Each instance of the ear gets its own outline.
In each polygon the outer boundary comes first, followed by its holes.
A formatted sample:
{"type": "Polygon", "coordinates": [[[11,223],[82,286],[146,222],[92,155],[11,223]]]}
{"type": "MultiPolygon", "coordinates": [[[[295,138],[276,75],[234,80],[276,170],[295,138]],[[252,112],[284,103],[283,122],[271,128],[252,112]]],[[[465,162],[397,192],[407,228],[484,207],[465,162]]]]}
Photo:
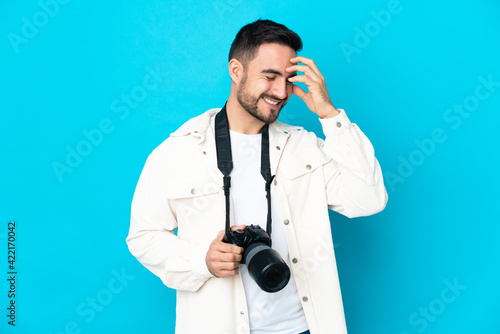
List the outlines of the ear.
{"type": "Polygon", "coordinates": [[[239,84],[244,75],[244,68],[242,63],[235,58],[233,58],[229,63],[228,67],[229,69],[229,73],[233,81],[237,84],[239,84]]]}

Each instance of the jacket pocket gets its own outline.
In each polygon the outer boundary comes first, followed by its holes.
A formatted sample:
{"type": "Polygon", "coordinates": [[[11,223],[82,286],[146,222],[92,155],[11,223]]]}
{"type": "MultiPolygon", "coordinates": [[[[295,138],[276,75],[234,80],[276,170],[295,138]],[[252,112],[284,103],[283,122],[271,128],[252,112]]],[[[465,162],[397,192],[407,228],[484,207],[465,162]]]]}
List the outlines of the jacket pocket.
{"type": "Polygon", "coordinates": [[[204,244],[210,242],[224,226],[224,220],[223,216],[224,210],[223,205],[224,203],[221,186],[212,179],[207,177],[191,178],[180,176],[170,181],[166,194],[171,209],[177,221],[178,227],[178,236],[194,244],[204,244]]]}
{"type": "Polygon", "coordinates": [[[221,192],[221,186],[212,180],[194,180],[182,178],[171,182],[170,183],[166,192],[167,198],[172,200],[181,199],[192,199],[198,197],[212,195],[216,194],[221,192]]]}
{"type": "Polygon", "coordinates": [[[210,211],[210,206],[213,206],[217,201],[222,192],[221,185],[217,183],[214,179],[202,174],[191,174],[195,176],[180,175],[171,178],[166,189],[166,196],[170,203],[171,207],[182,216],[182,212],[199,212],[210,211]]]}
{"type": "Polygon", "coordinates": [[[333,160],[318,149],[302,150],[294,155],[287,161],[282,161],[283,165],[280,165],[280,178],[282,182],[278,181],[286,195],[291,217],[294,225],[299,230],[303,228],[319,227],[322,224],[328,224],[328,212],[327,199],[324,175],[324,166],[333,160]]]}
{"type": "Polygon", "coordinates": [[[321,166],[333,160],[318,149],[314,149],[300,152],[294,155],[294,157],[290,159],[283,164],[280,169],[284,176],[288,179],[292,180],[308,174],[313,172],[321,166]]]}

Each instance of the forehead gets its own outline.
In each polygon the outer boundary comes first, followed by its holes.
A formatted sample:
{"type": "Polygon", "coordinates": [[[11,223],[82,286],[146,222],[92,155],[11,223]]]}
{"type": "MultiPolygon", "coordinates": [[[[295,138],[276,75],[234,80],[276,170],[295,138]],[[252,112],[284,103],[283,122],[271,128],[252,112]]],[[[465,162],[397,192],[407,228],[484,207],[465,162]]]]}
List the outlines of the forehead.
{"type": "Polygon", "coordinates": [[[253,60],[249,62],[249,67],[254,70],[259,70],[267,68],[274,68],[282,70],[287,67],[292,65],[290,59],[296,56],[296,52],[292,48],[288,46],[272,43],[266,43],[261,45],[260,44],[257,54],[253,60]]]}

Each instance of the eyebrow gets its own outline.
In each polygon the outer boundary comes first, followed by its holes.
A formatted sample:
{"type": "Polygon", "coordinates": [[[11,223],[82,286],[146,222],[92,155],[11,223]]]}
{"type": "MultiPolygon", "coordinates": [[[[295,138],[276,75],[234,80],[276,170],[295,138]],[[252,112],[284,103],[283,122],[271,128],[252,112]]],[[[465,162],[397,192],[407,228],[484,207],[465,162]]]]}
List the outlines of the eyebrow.
{"type": "MultiPolygon", "coordinates": [[[[279,76],[283,76],[283,74],[279,71],[272,69],[265,69],[260,72],[263,73],[274,74],[279,76]]],[[[287,75],[287,79],[289,78],[297,75],[296,72],[295,73],[291,73],[288,77],[287,75]]]]}

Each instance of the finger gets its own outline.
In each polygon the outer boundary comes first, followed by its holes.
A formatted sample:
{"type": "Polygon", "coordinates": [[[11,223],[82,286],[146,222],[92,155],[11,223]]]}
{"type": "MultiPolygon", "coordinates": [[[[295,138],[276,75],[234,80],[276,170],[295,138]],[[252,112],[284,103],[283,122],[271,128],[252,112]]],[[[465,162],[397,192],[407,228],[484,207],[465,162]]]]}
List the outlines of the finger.
{"type": "Polygon", "coordinates": [[[231,253],[219,253],[219,261],[222,262],[229,263],[233,263],[237,265],[241,262],[242,256],[241,254],[231,253]]]}
{"type": "Polygon", "coordinates": [[[303,100],[305,100],[307,93],[300,87],[296,85],[293,85],[293,91],[292,89],[293,94],[297,95],[297,96],[303,100]]]}
{"type": "Polygon", "coordinates": [[[213,250],[222,253],[228,253],[241,254],[243,250],[242,248],[236,245],[220,241],[213,243],[213,250]]]}
{"type": "Polygon", "coordinates": [[[214,263],[235,263],[239,264],[242,258],[241,254],[234,253],[230,253],[214,251],[209,256],[210,261],[214,263]]]}
{"type": "Polygon", "coordinates": [[[217,237],[213,240],[222,241],[225,233],[225,230],[222,230],[218,232],[217,237]]]}
{"type": "Polygon", "coordinates": [[[216,277],[221,278],[229,277],[233,276],[237,274],[239,270],[237,267],[236,269],[230,270],[226,270],[216,271],[216,277]]]}
{"type": "Polygon", "coordinates": [[[243,252],[243,248],[236,245],[217,240],[217,241],[212,242],[211,246],[210,246],[213,251],[223,253],[227,253],[242,254],[243,252]]]}
{"type": "Polygon", "coordinates": [[[232,253],[240,255],[241,254],[243,254],[244,250],[243,248],[235,245],[232,245],[233,247],[231,251],[232,253]]]}
{"type": "Polygon", "coordinates": [[[245,230],[246,226],[247,225],[241,225],[237,226],[233,226],[231,227],[231,231],[240,230],[245,230]]]}
{"type": "Polygon", "coordinates": [[[211,263],[211,267],[215,270],[213,271],[229,270],[233,270],[239,267],[240,266],[240,262],[228,261],[214,261],[212,262],[211,263]]]}
{"type": "Polygon", "coordinates": [[[311,68],[319,77],[323,77],[316,64],[313,60],[305,57],[299,56],[293,58],[292,59],[291,57],[290,62],[295,63],[301,62],[302,63],[311,67],[311,68]]]}
{"type": "Polygon", "coordinates": [[[317,69],[317,67],[315,63],[312,59],[301,56],[297,56],[290,59],[291,64],[292,63],[299,63],[299,62],[310,66],[317,69]]]}
{"type": "Polygon", "coordinates": [[[302,72],[306,75],[308,76],[315,81],[320,81],[321,79],[312,69],[311,67],[303,65],[293,65],[287,68],[286,67],[286,71],[291,72],[293,71],[302,72]]]}
{"type": "Polygon", "coordinates": [[[210,266],[215,269],[219,269],[220,264],[225,263],[230,264],[234,267],[240,263],[242,258],[242,254],[238,253],[228,252],[222,252],[218,250],[211,249],[207,254],[206,257],[207,264],[210,263],[210,266]]]}
{"type": "Polygon", "coordinates": [[[213,262],[213,267],[216,271],[227,270],[233,270],[239,267],[239,261],[238,263],[234,262],[215,262],[214,264],[213,262]]]}
{"type": "Polygon", "coordinates": [[[310,86],[314,84],[314,82],[306,75],[299,75],[292,77],[288,78],[288,81],[293,83],[297,82],[301,82],[307,85],[310,90],[310,86]]]}
{"type": "MultiPolygon", "coordinates": [[[[215,249],[225,252],[241,253],[242,251],[241,247],[223,242],[223,239],[225,234],[225,230],[220,230],[216,238],[213,240],[212,245],[215,246],[215,249]],[[228,246],[223,246],[223,245],[227,245],[228,246]]],[[[245,225],[241,225],[236,227],[234,226],[230,229],[233,231],[236,229],[245,229],[246,227],[245,225]]]]}

